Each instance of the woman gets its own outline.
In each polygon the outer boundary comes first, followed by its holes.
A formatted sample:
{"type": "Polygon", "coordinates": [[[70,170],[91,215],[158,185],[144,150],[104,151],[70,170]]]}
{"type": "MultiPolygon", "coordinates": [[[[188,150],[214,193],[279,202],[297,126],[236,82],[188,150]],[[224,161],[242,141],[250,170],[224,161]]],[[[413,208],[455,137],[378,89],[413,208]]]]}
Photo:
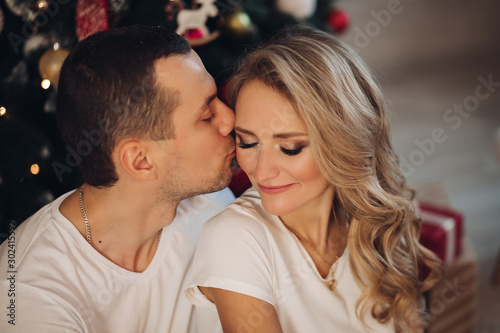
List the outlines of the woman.
{"type": "Polygon", "coordinates": [[[224,330],[228,332],[366,332],[397,332],[422,331],[425,324],[424,304],[420,294],[432,286],[440,270],[438,258],[417,243],[421,222],[415,215],[411,191],[407,189],[391,145],[386,111],[380,90],[358,56],[347,47],[328,34],[308,28],[297,28],[281,32],[267,44],[248,56],[232,79],[228,91],[229,101],[237,113],[235,126],[238,162],[254,186],[204,226],[194,263],[194,279],[185,294],[195,304],[216,306],[224,330]],[[418,268],[420,262],[432,270],[425,280],[419,279],[418,268]]]}

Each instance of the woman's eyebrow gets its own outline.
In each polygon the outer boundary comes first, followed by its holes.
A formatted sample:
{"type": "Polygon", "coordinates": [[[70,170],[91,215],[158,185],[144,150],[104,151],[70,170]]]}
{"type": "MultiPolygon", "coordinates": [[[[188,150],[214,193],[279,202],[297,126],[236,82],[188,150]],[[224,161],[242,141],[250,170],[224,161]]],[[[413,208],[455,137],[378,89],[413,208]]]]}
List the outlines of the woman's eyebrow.
{"type": "MultiPolygon", "coordinates": [[[[273,138],[287,138],[299,136],[307,136],[307,133],[295,132],[288,132],[286,133],[277,133],[273,134],[273,138]]],[[[254,136],[256,136],[253,132],[242,128],[237,126],[236,128],[235,126],[235,131],[238,132],[249,135],[254,136]]]]}
{"type": "Polygon", "coordinates": [[[273,134],[273,138],[287,138],[299,136],[306,136],[309,134],[298,132],[289,132],[287,133],[283,133],[273,134]]]}

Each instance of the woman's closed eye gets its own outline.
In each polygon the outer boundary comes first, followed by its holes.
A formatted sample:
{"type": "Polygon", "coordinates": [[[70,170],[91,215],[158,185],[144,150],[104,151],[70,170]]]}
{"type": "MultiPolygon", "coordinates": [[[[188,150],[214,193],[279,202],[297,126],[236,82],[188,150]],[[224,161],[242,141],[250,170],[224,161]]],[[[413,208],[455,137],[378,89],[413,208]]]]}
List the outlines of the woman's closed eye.
{"type": "Polygon", "coordinates": [[[290,156],[294,156],[300,154],[303,149],[306,146],[302,146],[292,149],[287,149],[283,147],[280,147],[280,150],[286,155],[290,156]]]}
{"type": "MultiPolygon", "coordinates": [[[[288,156],[294,156],[300,154],[302,151],[306,146],[307,145],[302,145],[295,148],[289,149],[277,145],[277,146],[282,153],[288,156]]],[[[254,142],[250,143],[245,142],[240,139],[239,139],[237,144],[239,148],[244,149],[249,149],[254,147],[257,146],[258,142],[254,142]]]]}
{"type": "Polygon", "coordinates": [[[239,148],[244,149],[248,149],[253,147],[257,145],[257,142],[250,143],[246,143],[244,142],[240,139],[238,144],[237,144],[239,148]]]}

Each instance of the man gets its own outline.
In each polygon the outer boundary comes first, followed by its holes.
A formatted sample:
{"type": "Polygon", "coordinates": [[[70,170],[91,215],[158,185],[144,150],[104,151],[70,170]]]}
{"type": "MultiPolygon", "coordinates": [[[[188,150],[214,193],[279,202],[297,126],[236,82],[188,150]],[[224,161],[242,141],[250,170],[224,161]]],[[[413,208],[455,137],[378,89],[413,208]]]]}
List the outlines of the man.
{"type": "Polygon", "coordinates": [[[234,113],[217,98],[214,80],[206,71],[200,59],[183,38],[164,28],[135,26],[97,33],[78,44],[65,61],[61,72],[57,105],[58,124],[68,149],[81,161],[80,168],[85,184],[78,189],[62,196],[43,208],[22,224],[0,248],[0,268],[3,275],[0,285],[3,312],[0,323],[0,332],[174,332],[213,331],[210,323],[197,321],[197,315],[185,297],[183,291],[190,278],[190,266],[201,224],[219,211],[234,198],[228,189],[212,194],[182,200],[197,195],[221,190],[227,186],[231,178],[230,164],[234,154],[235,146],[231,134],[234,124],[234,113]]]}

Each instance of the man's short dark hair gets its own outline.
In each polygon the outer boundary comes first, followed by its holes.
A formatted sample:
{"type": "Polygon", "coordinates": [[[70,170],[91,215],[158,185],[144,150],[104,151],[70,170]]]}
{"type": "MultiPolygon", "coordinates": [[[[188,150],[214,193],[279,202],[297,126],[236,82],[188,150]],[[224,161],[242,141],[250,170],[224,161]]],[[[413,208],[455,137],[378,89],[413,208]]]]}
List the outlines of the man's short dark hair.
{"type": "Polygon", "coordinates": [[[158,87],[156,83],[154,64],[157,59],[179,54],[189,54],[191,49],[187,41],[173,31],[164,27],[130,26],[99,32],[90,36],[76,45],[65,61],[61,70],[57,102],[57,120],[64,143],[81,157],[80,168],[84,181],[93,186],[104,187],[112,186],[118,179],[115,166],[112,160],[112,151],[120,140],[129,137],[141,139],[161,140],[174,137],[174,129],[171,120],[172,111],[178,104],[174,88],[171,90],[158,87]]]}

